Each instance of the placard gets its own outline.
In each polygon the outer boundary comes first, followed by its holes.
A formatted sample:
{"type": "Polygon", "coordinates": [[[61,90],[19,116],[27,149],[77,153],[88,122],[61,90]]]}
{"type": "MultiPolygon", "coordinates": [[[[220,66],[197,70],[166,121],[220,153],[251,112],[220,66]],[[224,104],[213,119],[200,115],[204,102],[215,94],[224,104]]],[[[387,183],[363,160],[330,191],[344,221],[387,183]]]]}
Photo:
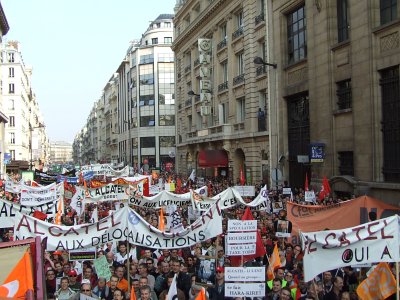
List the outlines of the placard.
{"type": "Polygon", "coordinates": [[[236,298],[237,297],[265,297],[265,283],[247,283],[243,284],[231,283],[227,283],[226,281],[225,286],[225,297],[232,297],[236,298]]]}
{"type": "Polygon", "coordinates": [[[96,272],[99,278],[101,277],[105,278],[107,282],[110,280],[111,275],[112,275],[105,255],[104,255],[99,258],[94,260],[94,264],[96,272]]]}
{"type": "Polygon", "coordinates": [[[229,234],[228,232],[227,238],[226,240],[228,244],[241,244],[252,243],[256,243],[256,232],[231,232],[229,234]]]}
{"type": "Polygon", "coordinates": [[[312,203],[316,202],[316,199],[314,191],[305,191],[305,201],[308,202],[314,202],[312,203]]]}
{"type": "Polygon", "coordinates": [[[95,260],[96,258],[96,249],[94,248],[87,248],[89,249],[75,250],[69,250],[69,260],[72,261],[76,261],[95,260]]]}
{"type": "Polygon", "coordinates": [[[234,186],[234,189],[238,191],[241,196],[250,197],[254,197],[255,195],[255,186],[234,186]]]}
{"type": "Polygon", "coordinates": [[[227,228],[228,232],[235,231],[257,231],[257,221],[255,220],[244,220],[246,221],[238,220],[228,220],[228,226],[227,228]]]}
{"type": "Polygon", "coordinates": [[[226,255],[230,256],[234,256],[251,255],[256,253],[256,244],[254,243],[252,244],[227,244],[226,247],[226,255]]]}
{"type": "Polygon", "coordinates": [[[291,195],[292,192],[290,187],[286,187],[288,188],[283,188],[283,190],[282,194],[285,195],[291,195]]]}
{"type": "Polygon", "coordinates": [[[234,282],[238,281],[243,282],[264,282],[266,277],[265,276],[265,268],[263,267],[225,267],[225,282],[230,282],[234,281],[234,282]]]}

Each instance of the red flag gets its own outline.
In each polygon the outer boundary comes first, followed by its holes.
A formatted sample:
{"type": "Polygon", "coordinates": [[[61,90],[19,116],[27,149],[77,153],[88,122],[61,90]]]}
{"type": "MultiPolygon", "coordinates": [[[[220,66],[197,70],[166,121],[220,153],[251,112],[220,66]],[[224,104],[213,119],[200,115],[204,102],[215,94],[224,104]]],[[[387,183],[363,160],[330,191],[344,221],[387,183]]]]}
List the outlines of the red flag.
{"type": "Polygon", "coordinates": [[[42,212],[37,210],[36,209],[33,213],[33,217],[43,221],[46,220],[47,216],[48,215],[42,212]]]}
{"type": "Polygon", "coordinates": [[[244,185],[246,180],[245,179],[243,168],[243,166],[241,166],[240,169],[240,184],[243,185],[244,185]]]}
{"type": "Polygon", "coordinates": [[[322,201],[326,196],[330,194],[331,191],[329,183],[327,178],[324,175],[320,192],[319,193],[319,201],[322,201]]]}
{"type": "Polygon", "coordinates": [[[146,178],[143,183],[143,195],[148,197],[149,195],[150,197],[149,184],[149,178],[146,178]]]}
{"type": "Polygon", "coordinates": [[[326,176],[324,176],[323,179],[323,183],[324,189],[326,193],[327,194],[331,193],[331,189],[329,183],[329,182],[326,176]]]}
{"type": "Polygon", "coordinates": [[[305,191],[309,191],[308,180],[308,175],[306,172],[305,183],[305,191]]]}
{"type": "MultiPolygon", "coordinates": [[[[265,256],[266,252],[265,248],[262,242],[261,236],[259,231],[257,231],[256,234],[256,253],[254,254],[248,255],[244,255],[243,258],[243,262],[245,262],[251,260],[255,258],[265,256]]],[[[236,266],[240,266],[242,258],[242,256],[233,256],[229,258],[231,259],[231,265],[235,267],[236,266]]],[[[249,207],[247,207],[244,214],[242,218],[242,221],[247,220],[254,220],[254,219],[249,207]]]]}

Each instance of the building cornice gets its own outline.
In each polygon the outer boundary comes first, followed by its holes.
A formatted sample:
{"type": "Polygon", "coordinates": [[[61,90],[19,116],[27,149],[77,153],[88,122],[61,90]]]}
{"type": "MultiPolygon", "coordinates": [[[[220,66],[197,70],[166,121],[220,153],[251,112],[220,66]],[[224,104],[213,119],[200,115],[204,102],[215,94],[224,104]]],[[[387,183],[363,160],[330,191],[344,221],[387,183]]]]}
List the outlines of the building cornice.
{"type": "Polygon", "coordinates": [[[196,31],[203,28],[205,23],[207,19],[211,18],[217,13],[217,9],[221,7],[228,0],[217,0],[219,1],[215,1],[205,10],[191,23],[189,27],[185,28],[185,30],[177,37],[176,38],[171,47],[173,51],[176,51],[176,49],[180,48],[180,47],[182,43],[187,41],[187,38],[191,35],[196,31]]]}
{"type": "Polygon", "coordinates": [[[0,4],[0,23],[2,35],[6,35],[8,32],[10,28],[6,17],[3,9],[1,3],[0,4]]]}

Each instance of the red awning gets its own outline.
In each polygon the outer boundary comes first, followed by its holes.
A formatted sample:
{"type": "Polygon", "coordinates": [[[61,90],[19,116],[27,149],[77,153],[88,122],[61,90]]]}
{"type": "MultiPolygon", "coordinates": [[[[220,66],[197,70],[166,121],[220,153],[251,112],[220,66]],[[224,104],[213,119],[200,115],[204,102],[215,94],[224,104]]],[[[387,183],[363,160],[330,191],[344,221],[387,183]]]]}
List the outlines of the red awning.
{"type": "Polygon", "coordinates": [[[203,150],[199,152],[198,159],[198,163],[199,167],[203,168],[218,167],[228,167],[228,156],[226,151],[222,150],[203,150]]]}

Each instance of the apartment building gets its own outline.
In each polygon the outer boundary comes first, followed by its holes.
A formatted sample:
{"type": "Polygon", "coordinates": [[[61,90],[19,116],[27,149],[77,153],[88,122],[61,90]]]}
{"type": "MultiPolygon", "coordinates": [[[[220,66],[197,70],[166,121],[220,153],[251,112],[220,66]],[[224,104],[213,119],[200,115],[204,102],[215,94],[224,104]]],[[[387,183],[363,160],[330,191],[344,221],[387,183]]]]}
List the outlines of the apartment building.
{"type": "Polygon", "coordinates": [[[270,112],[272,104],[268,97],[270,76],[274,78],[273,67],[255,65],[254,61],[256,57],[266,57],[268,49],[266,43],[267,26],[264,1],[258,0],[231,1],[223,0],[189,0],[178,1],[175,9],[174,28],[175,40],[172,47],[175,53],[176,67],[177,133],[177,168],[179,173],[188,174],[195,168],[197,176],[224,176],[236,181],[244,174],[248,184],[264,181],[270,183],[271,157],[270,150],[271,128],[270,112]],[[203,55],[209,56],[207,76],[212,86],[207,90],[211,97],[206,106],[202,100],[203,55]],[[205,54],[199,49],[199,39],[208,39],[211,43],[211,49],[205,54]]]}
{"type": "Polygon", "coordinates": [[[276,89],[279,142],[277,146],[285,157],[282,163],[283,178],[289,181],[292,186],[303,186],[306,172],[313,183],[318,183],[324,175],[329,178],[336,194],[340,196],[362,195],[367,194],[397,204],[400,194],[400,89],[399,85],[400,45],[400,8],[399,1],[384,0],[364,1],[335,0],[321,1],[295,1],[274,0],[266,2],[271,26],[267,40],[270,47],[271,59],[278,64],[277,75],[279,84],[276,89]]]}
{"type": "Polygon", "coordinates": [[[63,164],[67,163],[72,162],[73,157],[72,156],[72,145],[69,143],[61,141],[57,141],[55,142],[51,142],[50,145],[50,160],[51,164],[63,164]]]}
{"type": "Polygon", "coordinates": [[[23,60],[20,43],[17,41],[7,41],[2,50],[2,55],[3,61],[0,67],[2,79],[2,89],[1,89],[4,113],[9,119],[5,132],[6,152],[10,154],[11,162],[6,169],[27,169],[37,166],[40,160],[44,163],[48,155],[48,139],[45,130],[44,120],[39,108],[37,99],[31,85],[32,68],[26,65],[23,60]]]}
{"type": "MultiPolygon", "coordinates": [[[[8,119],[4,112],[2,96],[0,92],[0,178],[2,178],[5,173],[5,167],[4,163],[6,146],[5,137],[5,128],[6,124],[8,121],[8,119]]],[[[0,50],[2,53],[3,43],[3,37],[8,33],[9,29],[9,25],[4,11],[0,2],[0,50]]],[[[2,77],[0,77],[1,82],[2,81],[2,77]]],[[[2,75],[0,72],[0,76],[2,75]]]]}

